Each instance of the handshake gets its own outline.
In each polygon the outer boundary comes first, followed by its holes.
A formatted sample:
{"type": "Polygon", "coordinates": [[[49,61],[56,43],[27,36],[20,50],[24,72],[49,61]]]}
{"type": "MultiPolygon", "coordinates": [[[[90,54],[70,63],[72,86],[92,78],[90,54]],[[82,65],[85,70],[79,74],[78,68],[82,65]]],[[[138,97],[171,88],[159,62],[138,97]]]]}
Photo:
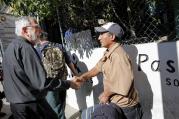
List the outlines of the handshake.
{"type": "MultiPolygon", "coordinates": [[[[76,89],[76,90],[80,88],[82,84],[87,80],[83,79],[85,78],[81,76],[74,76],[70,81],[70,86],[72,89],[76,89]]],[[[101,105],[102,104],[108,104],[109,102],[110,97],[113,93],[108,90],[106,90],[102,92],[98,98],[101,105]]]]}
{"type": "Polygon", "coordinates": [[[70,86],[73,90],[74,89],[78,90],[84,82],[84,78],[80,76],[74,76],[70,81],[70,86]]]}

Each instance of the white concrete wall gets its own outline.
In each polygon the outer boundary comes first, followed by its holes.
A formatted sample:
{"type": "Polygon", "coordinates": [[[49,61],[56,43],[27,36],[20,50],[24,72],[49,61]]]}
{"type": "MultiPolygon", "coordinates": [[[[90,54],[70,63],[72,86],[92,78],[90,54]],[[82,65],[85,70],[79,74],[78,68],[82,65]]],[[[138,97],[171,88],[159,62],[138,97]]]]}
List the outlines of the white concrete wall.
{"type": "MultiPolygon", "coordinates": [[[[133,63],[133,67],[135,76],[135,85],[138,90],[140,98],[141,103],[144,110],[144,115],[143,119],[175,119],[179,118],[179,112],[178,114],[179,106],[179,93],[178,95],[179,87],[178,69],[179,65],[178,62],[179,56],[178,52],[179,42],[169,42],[165,43],[159,43],[161,44],[153,43],[149,43],[145,44],[135,45],[124,46],[125,49],[131,57],[133,63]]],[[[72,90],[73,89],[68,90],[67,99],[67,103],[73,107],[77,109],[82,109],[93,105],[94,104],[98,103],[98,97],[102,89],[102,76],[92,78],[93,84],[91,82],[87,82],[80,90],[76,91],[72,90]]],[[[75,51],[71,51],[72,56],[75,55],[75,61],[80,69],[82,73],[87,71],[91,69],[102,56],[105,49],[103,48],[98,48],[88,51],[81,52],[75,51]]],[[[68,79],[71,80],[71,76],[69,73],[68,79]]]]}

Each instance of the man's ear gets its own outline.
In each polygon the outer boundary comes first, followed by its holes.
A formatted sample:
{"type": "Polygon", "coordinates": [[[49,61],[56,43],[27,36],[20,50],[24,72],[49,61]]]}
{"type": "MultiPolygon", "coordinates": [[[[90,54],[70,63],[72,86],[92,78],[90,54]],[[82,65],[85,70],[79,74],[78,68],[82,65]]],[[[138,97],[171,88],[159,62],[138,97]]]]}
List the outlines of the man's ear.
{"type": "Polygon", "coordinates": [[[29,37],[29,33],[28,32],[27,27],[23,27],[22,30],[22,34],[27,37],[29,37]]]}
{"type": "Polygon", "coordinates": [[[112,33],[111,37],[113,41],[115,40],[116,36],[113,34],[112,33]]]}
{"type": "Polygon", "coordinates": [[[22,29],[22,34],[27,34],[27,29],[28,28],[24,27],[22,29]]]}

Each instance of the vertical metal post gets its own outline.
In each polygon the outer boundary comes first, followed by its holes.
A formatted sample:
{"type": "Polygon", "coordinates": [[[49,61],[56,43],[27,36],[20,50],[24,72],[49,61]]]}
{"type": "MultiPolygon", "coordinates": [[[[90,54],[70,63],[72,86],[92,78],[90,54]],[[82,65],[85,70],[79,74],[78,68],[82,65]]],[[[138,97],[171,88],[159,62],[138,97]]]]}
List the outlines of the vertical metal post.
{"type": "Polygon", "coordinates": [[[131,2],[133,1],[127,0],[127,10],[129,21],[129,28],[131,35],[131,37],[129,38],[135,39],[136,38],[136,34],[134,29],[133,24],[131,24],[132,15],[131,12],[131,2]]]}
{"type": "Polygon", "coordinates": [[[60,19],[58,7],[56,7],[57,15],[59,28],[61,38],[62,44],[63,46],[64,44],[63,32],[62,29],[60,19]]]}
{"type": "Polygon", "coordinates": [[[173,0],[174,11],[175,17],[175,24],[176,34],[176,38],[179,38],[179,0],[173,0]]]}

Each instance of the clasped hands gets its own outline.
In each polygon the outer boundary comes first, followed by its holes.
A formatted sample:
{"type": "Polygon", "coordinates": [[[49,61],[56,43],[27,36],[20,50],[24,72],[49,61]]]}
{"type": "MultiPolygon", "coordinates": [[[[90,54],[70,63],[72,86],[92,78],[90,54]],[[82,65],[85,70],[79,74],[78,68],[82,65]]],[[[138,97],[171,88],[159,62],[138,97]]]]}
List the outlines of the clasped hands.
{"type": "Polygon", "coordinates": [[[84,79],[82,77],[78,76],[74,76],[70,81],[71,81],[70,86],[72,89],[77,89],[75,90],[79,89],[84,82],[84,79]]]}
{"type": "MultiPolygon", "coordinates": [[[[70,80],[71,82],[71,88],[76,89],[76,90],[80,88],[81,86],[85,81],[83,77],[79,76],[75,76],[70,80]]],[[[111,94],[110,93],[105,91],[106,92],[102,92],[98,98],[99,98],[100,104],[108,104],[109,102],[109,97],[111,94]]]]}

